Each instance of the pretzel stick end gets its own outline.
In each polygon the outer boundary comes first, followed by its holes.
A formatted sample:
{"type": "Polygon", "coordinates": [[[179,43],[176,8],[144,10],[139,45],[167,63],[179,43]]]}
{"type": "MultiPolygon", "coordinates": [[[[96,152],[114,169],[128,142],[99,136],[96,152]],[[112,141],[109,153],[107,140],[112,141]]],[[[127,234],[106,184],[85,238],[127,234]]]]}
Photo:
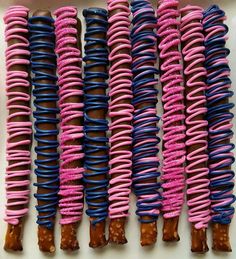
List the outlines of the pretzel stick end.
{"type": "MultiPolygon", "coordinates": [[[[91,221],[90,224],[90,241],[89,246],[92,248],[101,248],[107,245],[108,241],[106,240],[105,233],[105,221],[101,221],[103,222],[99,222],[95,224],[94,225],[91,221]]],[[[94,220],[92,217],[91,220],[94,220]]]]}
{"type": "Polygon", "coordinates": [[[212,229],[213,233],[213,245],[212,249],[216,251],[225,252],[232,252],[229,235],[229,224],[225,224],[213,223],[212,229]]]}
{"type": "Polygon", "coordinates": [[[125,224],[126,218],[116,218],[118,219],[113,219],[110,221],[109,230],[109,241],[110,243],[119,244],[123,244],[127,243],[127,240],[125,236],[125,224]]]}
{"type": "Polygon", "coordinates": [[[142,222],[140,226],[141,240],[140,239],[141,246],[150,246],[155,244],[156,243],[157,235],[157,225],[156,220],[155,222],[143,223],[142,222]]]}
{"type": "Polygon", "coordinates": [[[20,220],[19,224],[16,225],[8,224],[5,240],[4,249],[7,251],[21,251],[23,250],[22,243],[22,223],[20,220]]]}
{"type": "Polygon", "coordinates": [[[179,217],[174,217],[172,218],[168,218],[164,219],[163,232],[163,238],[162,236],[163,241],[170,242],[179,241],[180,239],[180,238],[178,234],[178,227],[179,217]]]}
{"type": "Polygon", "coordinates": [[[39,249],[43,252],[49,253],[53,253],[55,252],[54,235],[53,229],[49,229],[43,226],[39,226],[38,229],[38,241],[39,249]]]}
{"type": "Polygon", "coordinates": [[[192,238],[192,242],[191,251],[197,253],[204,253],[208,251],[209,251],[209,249],[207,245],[206,228],[196,229],[193,224],[192,226],[191,233],[192,238]]]}
{"type": "Polygon", "coordinates": [[[60,247],[62,250],[69,251],[74,251],[79,249],[79,244],[77,238],[77,232],[78,224],[76,223],[73,223],[69,224],[61,225],[61,243],[60,247]]]}

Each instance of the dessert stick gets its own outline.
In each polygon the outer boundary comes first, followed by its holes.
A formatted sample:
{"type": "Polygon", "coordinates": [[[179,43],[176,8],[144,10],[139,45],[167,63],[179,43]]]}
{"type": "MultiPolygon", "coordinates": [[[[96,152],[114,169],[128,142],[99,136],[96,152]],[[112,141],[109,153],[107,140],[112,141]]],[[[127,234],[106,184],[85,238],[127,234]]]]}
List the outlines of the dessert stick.
{"type": "Polygon", "coordinates": [[[192,244],[191,248],[192,252],[204,253],[208,251],[206,232],[210,218],[209,178],[209,171],[207,165],[208,160],[207,147],[208,147],[207,138],[208,134],[207,129],[207,122],[205,118],[207,110],[205,93],[206,87],[205,81],[206,73],[204,66],[205,59],[204,54],[205,49],[203,45],[204,41],[203,30],[201,22],[203,16],[201,7],[189,5],[182,9],[181,10],[181,23],[180,30],[182,35],[181,40],[184,63],[185,88],[186,94],[186,123],[187,129],[186,133],[187,161],[186,171],[187,177],[187,195],[189,211],[188,210],[189,221],[192,225],[191,232],[192,240],[192,244]]]}
{"type": "Polygon", "coordinates": [[[110,91],[109,95],[111,99],[109,109],[109,117],[111,118],[111,122],[110,126],[111,136],[109,140],[110,144],[110,160],[109,164],[111,168],[109,172],[110,176],[109,201],[109,216],[110,220],[109,231],[109,239],[110,243],[121,244],[127,243],[125,235],[125,224],[129,208],[129,198],[131,183],[132,154],[131,150],[132,138],[132,125],[131,127],[133,107],[131,104],[132,95],[131,84],[132,73],[131,72],[131,65],[132,59],[130,55],[131,44],[129,39],[130,33],[129,29],[130,23],[129,16],[130,12],[129,8],[129,4],[127,0],[108,0],[108,12],[109,16],[108,21],[109,25],[108,34],[108,45],[110,49],[109,59],[110,63],[109,75],[110,77],[109,85],[110,91]]]}
{"type": "Polygon", "coordinates": [[[108,130],[108,122],[106,118],[108,107],[108,101],[109,97],[106,94],[108,74],[108,58],[107,39],[106,41],[108,23],[107,20],[107,12],[105,9],[97,8],[84,9],[83,14],[86,20],[85,47],[85,55],[84,60],[86,64],[84,69],[85,73],[84,81],[85,85],[85,171],[84,176],[86,199],[88,207],[86,211],[87,214],[90,218],[90,247],[94,248],[106,246],[107,242],[105,234],[106,220],[108,213],[108,174],[109,170],[108,163],[109,158],[108,149],[108,139],[106,133],[108,130]]]}
{"type": "Polygon", "coordinates": [[[154,76],[159,73],[155,66],[157,55],[157,42],[155,29],[156,23],[155,12],[149,0],[133,0],[131,3],[131,9],[133,16],[133,27],[131,31],[132,55],[132,59],[133,85],[132,83],[134,112],[133,124],[134,128],[133,133],[133,174],[132,176],[134,192],[137,197],[137,207],[136,214],[139,216],[141,237],[140,242],[142,246],[152,245],[156,242],[157,230],[157,220],[160,213],[161,201],[161,196],[159,192],[160,184],[156,181],[160,174],[158,171],[159,164],[159,160],[157,156],[160,139],[157,135],[159,131],[157,124],[160,118],[156,115],[157,91],[155,88],[157,84],[157,80],[154,76]]]}
{"type": "Polygon", "coordinates": [[[178,9],[179,1],[175,0],[160,0],[157,12],[157,34],[159,38],[160,66],[161,75],[160,79],[162,86],[162,90],[163,94],[162,98],[163,108],[163,153],[162,182],[163,193],[162,210],[164,219],[163,232],[163,241],[179,241],[178,228],[178,224],[182,206],[184,201],[184,187],[185,181],[184,177],[185,167],[185,157],[186,153],[185,142],[185,132],[186,128],[184,123],[185,117],[184,92],[182,70],[182,56],[179,47],[180,43],[179,22],[179,13],[178,9]]]}
{"type": "Polygon", "coordinates": [[[57,64],[59,77],[58,76],[59,95],[60,99],[59,103],[61,120],[60,125],[61,130],[60,139],[60,145],[61,153],[60,158],[61,162],[60,167],[60,176],[59,205],[61,217],[60,221],[61,227],[61,249],[71,251],[79,249],[77,234],[78,225],[81,220],[83,211],[83,190],[82,179],[84,171],[83,164],[83,160],[84,156],[82,142],[84,134],[83,133],[83,82],[81,76],[82,72],[81,43],[80,37],[81,31],[81,24],[77,17],[77,8],[70,6],[66,6],[60,8],[55,11],[56,19],[55,23],[56,45],[56,52],[58,56],[57,64]]]}
{"type": "Polygon", "coordinates": [[[38,201],[36,208],[38,212],[37,221],[38,225],[38,244],[41,251],[51,253],[55,252],[54,235],[54,225],[58,202],[59,176],[59,155],[57,150],[58,146],[58,142],[57,138],[58,134],[57,124],[59,123],[57,116],[59,110],[57,106],[58,96],[57,92],[58,90],[56,72],[56,56],[54,52],[55,45],[54,22],[48,10],[37,10],[29,20],[30,38],[31,62],[32,71],[33,75],[32,79],[32,83],[34,87],[33,92],[35,98],[34,103],[36,109],[34,113],[35,123],[34,122],[35,132],[35,138],[37,142],[35,150],[37,157],[35,161],[36,168],[35,173],[37,177],[37,183],[33,184],[38,188],[35,197],[38,201]]]}
{"type": "Polygon", "coordinates": [[[30,106],[30,97],[31,85],[29,81],[29,70],[30,58],[27,23],[28,17],[28,9],[22,6],[12,6],[5,12],[4,21],[6,25],[5,34],[5,39],[7,43],[6,58],[6,67],[7,73],[6,77],[7,107],[9,114],[7,120],[7,131],[8,135],[7,142],[7,157],[8,165],[6,171],[6,195],[7,199],[5,220],[8,224],[6,233],[4,249],[7,250],[19,251],[23,250],[22,243],[22,235],[24,218],[28,213],[29,193],[30,195],[29,186],[30,182],[29,178],[31,165],[31,156],[30,154],[31,144],[32,124],[30,120],[31,109],[30,106]]]}
{"type": "Polygon", "coordinates": [[[230,243],[229,232],[230,223],[234,213],[234,208],[232,205],[236,199],[233,193],[234,183],[234,171],[230,168],[235,159],[232,151],[235,145],[230,141],[233,136],[232,125],[233,114],[230,110],[234,107],[234,103],[230,103],[229,98],[233,96],[233,91],[229,90],[231,86],[230,71],[227,58],[229,51],[225,46],[227,38],[228,27],[223,23],[226,19],[225,13],[217,5],[213,5],[206,10],[203,15],[203,27],[205,39],[205,65],[207,72],[207,88],[206,95],[208,112],[207,110],[208,130],[209,133],[208,138],[209,165],[211,209],[213,240],[213,250],[227,252],[232,251],[230,243]]]}

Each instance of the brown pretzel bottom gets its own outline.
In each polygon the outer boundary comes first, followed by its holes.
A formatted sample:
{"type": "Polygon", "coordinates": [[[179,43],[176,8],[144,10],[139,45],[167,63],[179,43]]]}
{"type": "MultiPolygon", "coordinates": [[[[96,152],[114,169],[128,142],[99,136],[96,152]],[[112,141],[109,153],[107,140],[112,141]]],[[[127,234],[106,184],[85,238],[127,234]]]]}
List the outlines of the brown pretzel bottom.
{"type": "Polygon", "coordinates": [[[16,225],[8,224],[7,229],[5,240],[4,249],[7,251],[21,251],[23,250],[22,243],[22,222],[20,219],[20,222],[16,225]]]}
{"type": "Polygon", "coordinates": [[[69,224],[61,225],[61,241],[60,248],[63,250],[70,251],[74,251],[79,249],[79,244],[77,239],[77,235],[78,223],[71,223],[69,224]]]}
{"type": "Polygon", "coordinates": [[[89,246],[93,248],[101,248],[107,245],[108,241],[106,240],[105,233],[105,221],[99,222],[95,224],[92,224],[92,222],[94,219],[95,218],[91,218],[90,227],[90,241],[89,246]]]}
{"type": "Polygon", "coordinates": [[[49,253],[53,253],[55,252],[54,235],[54,229],[49,229],[43,226],[39,226],[38,229],[38,241],[39,249],[43,252],[49,253]]]}
{"type": "Polygon", "coordinates": [[[225,224],[213,223],[212,227],[213,235],[213,244],[212,249],[216,251],[226,252],[230,252],[232,251],[230,243],[229,232],[229,224],[225,224]]]}
{"type": "MultiPolygon", "coordinates": [[[[157,225],[156,221],[152,222],[146,223],[141,223],[140,228],[141,237],[140,238],[140,242],[142,246],[150,246],[155,244],[156,243],[157,235],[157,225]]],[[[149,218],[151,217],[146,217],[148,216],[142,218],[145,220],[151,219],[149,218]]]]}
{"type": "Polygon", "coordinates": [[[206,228],[196,229],[192,223],[191,233],[192,239],[191,251],[193,252],[200,253],[204,253],[208,251],[209,249],[207,245],[207,241],[206,228]]]}
{"type": "Polygon", "coordinates": [[[110,221],[109,230],[109,242],[115,244],[123,244],[127,243],[127,240],[125,236],[125,226],[126,218],[116,218],[118,219],[113,219],[110,221]]]}
{"type": "Polygon", "coordinates": [[[162,236],[163,241],[170,242],[179,241],[180,239],[180,238],[178,234],[178,229],[179,217],[174,217],[172,218],[164,219],[163,232],[163,238],[162,236]]]}

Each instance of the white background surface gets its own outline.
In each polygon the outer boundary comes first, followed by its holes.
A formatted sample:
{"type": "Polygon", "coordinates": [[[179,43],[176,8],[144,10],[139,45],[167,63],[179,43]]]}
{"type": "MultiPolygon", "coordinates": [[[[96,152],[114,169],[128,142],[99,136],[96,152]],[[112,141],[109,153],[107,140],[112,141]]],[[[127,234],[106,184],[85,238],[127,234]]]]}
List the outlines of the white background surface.
{"type": "MultiPolygon", "coordinates": [[[[36,190],[31,183],[31,188],[32,192],[30,204],[30,212],[25,224],[23,241],[24,251],[20,253],[6,253],[3,249],[6,228],[6,224],[3,220],[5,205],[5,200],[4,177],[6,165],[5,155],[6,137],[6,128],[5,124],[7,113],[6,108],[5,85],[5,62],[4,51],[5,51],[3,14],[7,8],[11,5],[19,4],[27,6],[32,11],[38,8],[49,8],[52,12],[57,8],[64,5],[73,5],[78,7],[79,16],[84,26],[84,21],[82,15],[82,9],[90,7],[106,7],[106,0],[79,0],[75,1],[61,0],[6,0],[0,0],[0,44],[1,48],[0,53],[0,148],[0,228],[0,259],[9,259],[22,258],[26,259],[53,258],[59,258],[102,259],[114,259],[118,258],[133,259],[149,258],[150,259],[173,259],[204,258],[208,259],[215,258],[221,258],[236,259],[236,219],[233,220],[231,226],[231,244],[234,252],[228,254],[220,253],[214,253],[211,249],[211,226],[208,230],[208,243],[210,251],[204,255],[193,255],[190,250],[191,243],[189,223],[187,221],[186,212],[186,208],[183,209],[180,221],[179,232],[181,240],[177,243],[171,244],[167,244],[162,241],[162,219],[160,218],[158,222],[158,239],[156,245],[151,248],[142,248],[139,244],[139,225],[135,213],[135,200],[133,196],[131,198],[131,215],[126,230],[126,236],[128,240],[128,244],[121,246],[113,246],[109,245],[102,249],[94,250],[88,247],[89,239],[89,224],[87,216],[85,215],[78,231],[78,237],[80,245],[80,249],[78,252],[71,254],[66,253],[60,250],[60,228],[58,222],[56,225],[56,253],[52,256],[42,254],[39,250],[37,244],[37,235],[36,212],[34,208],[36,200],[32,197],[36,190]]],[[[236,0],[190,0],[188,1],[180,0],[182,6],[189,4],[201,5],[203,7],[207,7],[212,4],[219,4],[225,11],[228,17],[227,23],[230,28],[228,46],[232,50],[229,58],[232,70],[231,77],[233,84],[233,90],[236,83],[236,60],[235,56],[236,52],[236,0]]],[[[33,172],[31,176],[32,183],[36,181],[33,172]]],[[[155,8],[156,8],[156,1],[152,1],[155,8]]],[[[236,95],[233,100],[236,104],[236,95]]],[[[236,143],[236,134],[233,142],[236,143]]],[[[236,163],[233,168],[236,169],[236,163]]],[[[82,33],[84,32],[84,27],[82,33]]]]}

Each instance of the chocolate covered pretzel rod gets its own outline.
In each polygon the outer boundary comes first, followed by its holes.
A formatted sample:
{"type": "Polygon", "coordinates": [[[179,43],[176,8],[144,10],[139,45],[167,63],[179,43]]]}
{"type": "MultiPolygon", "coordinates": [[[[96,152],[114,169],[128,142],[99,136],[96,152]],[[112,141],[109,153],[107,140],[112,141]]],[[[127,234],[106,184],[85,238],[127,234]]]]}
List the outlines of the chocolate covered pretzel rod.
{"type": "Polygon", "coordinates": [[[106,94],[108,74],[108,53],[106,37],[108,24],[107,19],[107,12],[105,9],[97,8],[84,9],[83,14],[86,20],[85,47],[85,55],[84,60],[86,63],[84,71],[85,73],[84,81],[85,85],[85,144],[85,171],[84,176],[86,199],[88,207],[86,211],[87,214],[90,218],[90,247],[96,248],[105,246],[107,242],[105,234],[106,219],[108,215],[108,174],[109,170],[108,163],[109,158],[108,151],[108,139],[106,135],[108,128],[108,121],[106,120],[106,116],[108,108],[108,101],[109,97],[106,94]]]}
{"type": "Polygon", "coordinates": [[[60,219],[61,229],[61,249],[66,250],[75,250],[80,248],[76,237],[78,225],[82,217],[83,209],[83,190],[82,179],[84,171],[83,166],[83,161],[84,154],[82,150],[83,128],[83,82],[81,76],[82,72],[81,43],[80,37],[81,29],[81,24],[77,17],[77,10],[75,7],[67,6],[55,10],[56,19],[55,23],[56,45],[56,52],[59,56],[57,61],[59,78],[58,79],[60,101],[59,101],[61,121],[60,128],[61,128],[60,143],[61,152],[60,179],[60,189],[59,193],[60,197],[59,205],[62,218],[60,219]]]}
{"type": "Polygon", "coordinates": [[[82,179],[84,171],[83,164],[83,159],[84,155],[82,151],[83,127],[83,82],[81,76],[82,72],[81,43],[80,37],[81,31],[81,24],[77,17],[77,8],[70,6],[66,6],[55,10],[56,19],[55,23],[56,43],[56,52],[58,55],[58,62],[57,60],[59,78],[58,79],[60,102],[59,101],[61,120],[61,124],[60,147],[62,151],[60,156],[61,160],[60,171],[60,189],[59,193],[60,197],[59,205],[62,218],[60,219],[61,229],[61,249],[73,251],[80,248],[76,237],[78,225],[81,219],[83,211],[83,190],[82,179]]]}
{"type": "Polygon", "coordinates": [[[162,118],[163,122],[163,168],[162,166],[163,193],[162,210],[164,219],[163,232],[163,241],[177,241],[180,239],[178,233],[178,224],[182,206],[184,201],[184,167],[186,150],[185,152],[185,130],[186,128],[184,124],[185,117],[184,92],[181,60],[183,59],[179,48],[180,42],[179,21],[178,19],[180,14],[178,10],[179,1],[175,0],[160,0],[157,12],[157,34],[160,39],[159,45],[160,57],[161,82],[163,91],[162,101],[163,105],[163,114],[162,118]]]}
{"type": "Polygon", "coordinates": [[[58,90],[56,72],[56,56],[54,52],[55,45],[54,22],[49,11],[45,10],[37,10],[29,20],[30,38],[31,64],[33,76],[32,83],[34,87],[33,94],[35,98],[34,103],[36,109],[34,113],[35,123],[35,138],[37,142],[35,150],[37,154],[37,158],[35,161],[36,166],[35,173],[37,177],[37,183],[33,184],[37,187],[37,192],[35,195],[38,201],[36,208],[38,212],[37,221],[39,225],[38,230],[38,242],[40,250],[51,253],[55,251],[54,236],[54,224],[58,201],[58,186],[59,164],[58,162],[59,156],[57,149],[58,145],[57,137],[58,133],[57,125],[59,121],[57,117],[59,110],[57,107],[58,96],[57,92],[58,90]]]}
{"type": "Polygon", "coordinates": [[[159,72],[155,67],[157,56],[157,39],[155,30],[156,26],[156,19],[154,10],[149,0],[133,0],[131,3],[131,9],[133,16],[133,27],[131,31],[132,55],[133,62],[132,63],[133,81],[132,88],[134,97],[132,102],[134,106],[133,131],[133,172],[132,176],[134,192],[137,197],[137,208],[136,213],[139,217],[141,238],[140,242],[142,246],[152,245],[156,242],[157,230],[157,220],[160,213],[161,203],[161,196],[159,192],[160,184],[156,179],[161,175],[158,170],[159,164],[159,160],[157,155],[158,151],[158,144],[161,139],[157,136],[159,129],[157,125],[159,118],[156,114],[157,92],[155,88],[157,84],[156,74],[159,72]]]}
{"type": "Polygon", "coordinates": [[[186,168],[187,180],[187,193],[189,212],[188,210],[189,222],[192,223],[192,246],[191,248],[192,252],[196,252],[203,253],[208,251],[208,248],[206,240],[206,231],[210,217],[209,178],[209,171],[207,165],[208,160],[207,147],[208,147],[207,138],[208,134],[207,129],[207,123],[205,116],[207,111],[206,104],[206,97],[205,95],[206,85],[205,81],[206,77],[206,70],[204,67],[205,56],[204,58],[204,39],[201,21],[203,17],[202,8],[189,5],[182,9],[181,10],[181,34],[182,50],[184,61],[185,89],[186,93],[186,125],[187,129],[186,133],[187,137],[186,145],[187,149],[187,164],[186,168]]]}
{"type": "Polygon", "coordinates": [[[132,125],[131,127],[133,107],[131,104],[132,95],[131,86],[131,79],[132,75],[131,70],[131,65],[132,59],[130,55],[131,44],[129,39],[130,33],[129,29],[130,23],[129,16],[130,12],[129,8],[129,4],[127,0],[108,0],[108,9],[109,17],[108,21],[109,25],[108,36],[108,45],[110,49],[109,60],[111,65],[109,71],[110,79],[109,84],[111,101],[109,108],[109,116],[111,119],[110,129],[111,133],[110,142],[110,177],[109,202],[110,200],[109,213],[110,220],[109,233],[109,239],[110,243],[123,244],[127,242],[125,235],[125,222],[128,215],[129,205],[129,198],[131,182],[132,164],[132,154],[131,149],[132,139],[131,135],[132,131],[132,125]]]}
{"type": "Polygon", "coordinates": [[[213,250],[228,252],[232,251],[230,243],[229,232],[229,227],[235,210],[232,205],[235,201],[235,195],[233,194],[234,182],[234,172],[231,167],[235,159],[233,153],[234,145],[231,140],[233,136],[232,125],[233,114],[231,110],[235,105],[228,100],[233,96],[233,91],[231,91],[230,69],[227,57],[230,51],[225,46],[227,38],[228,27],[223,23],[226,18],[225,13],[218,6],[213,5],[204,12],[203,19],[203,26],[205,38],[205,56],[206,58],[205,65],[207,72],[207,89],[206,93],[207,99],[207,110],[208,130],[209,134],[208,139],[210,188],[211,194],[211,210],[213,233],[213,250]]]}
{"type": "Polygon", "coordinates": [[[7,142],[7,158],[8,164],[6,172],[6,193],[7,199],[5,220],[8,224],[4,248],[6,250],[22,251],[22,240],[23,217],[28,214],[29,190],[28,188],[30,183],[29,179],[31,163],[30,149],[31,145],[32,124],[30,120],[31,109],[30,106],[30,96],[31,86],[29,80],[29,61],[30,55],[29,48],[27,23],[28,17],[28,9],[22,6],[12,6],[5,12],[4,21],[6,25],[5,34],[5,39],[7,43],[6,58],[6,67],[7,71],[6,80],[6,88],[8,100],[7,107],[9,114],[7,120],[7,131],[8,135],[7,142]]]}

